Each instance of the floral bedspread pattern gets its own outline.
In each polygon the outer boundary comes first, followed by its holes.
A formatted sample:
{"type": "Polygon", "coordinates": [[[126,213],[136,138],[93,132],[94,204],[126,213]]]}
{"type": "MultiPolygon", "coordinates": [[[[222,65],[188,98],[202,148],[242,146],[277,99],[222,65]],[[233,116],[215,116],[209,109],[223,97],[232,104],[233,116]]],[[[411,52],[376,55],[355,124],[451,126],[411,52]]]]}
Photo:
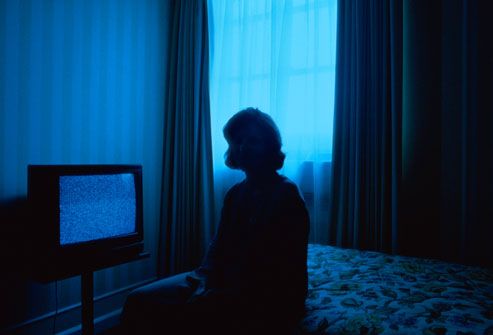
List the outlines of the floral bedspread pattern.
{"type": "Polygon", "coordinates": [[[493,335],[493,271],[476,267],[471,267],[434,260],[415,258],[311,244],[308,251],[309,294],[306,303],[307,313],[301,326],[303,334],[422,334],[426,335],[441,334],[472,334],[493,335]]]}

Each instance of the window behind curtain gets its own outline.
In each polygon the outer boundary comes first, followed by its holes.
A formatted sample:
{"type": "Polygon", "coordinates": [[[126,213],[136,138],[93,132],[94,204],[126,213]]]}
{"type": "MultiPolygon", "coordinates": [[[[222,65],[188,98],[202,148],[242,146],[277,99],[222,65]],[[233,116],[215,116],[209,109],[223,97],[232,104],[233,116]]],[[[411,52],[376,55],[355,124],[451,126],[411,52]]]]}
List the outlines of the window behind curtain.
{"type": "Polygon", "coordinates": [[[332,133],[334,98],[337,0],[209,0],[210,15],[211,71],[211,116],[215,185],[218,209],[228,188],[244,177],[241,172],[228,170],[224,163],[223,155],[227,148],[227,144],[222,135],[222,127],[233,114],[246,107],[256,107],[272,116],[279,126],[283,140],[283,150],[287,155],[284,168],[280,172],[295,181],[301,189],[310,212],[312,224],[311,241],[324,242],[328,217],[330,164],[332,152],[332,133]]]}

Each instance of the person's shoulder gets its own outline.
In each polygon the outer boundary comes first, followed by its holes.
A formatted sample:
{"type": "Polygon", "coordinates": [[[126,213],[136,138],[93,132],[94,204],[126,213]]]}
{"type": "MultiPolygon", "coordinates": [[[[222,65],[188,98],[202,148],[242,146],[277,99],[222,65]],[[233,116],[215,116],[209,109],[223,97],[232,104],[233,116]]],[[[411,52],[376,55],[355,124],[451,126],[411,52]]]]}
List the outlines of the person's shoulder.
{"type": "MultiPolygon", "coordinates": [[[[305,202],[298,187],[295,183],[285,176],[281,176],[282,178],[279,184],[279,205],[282,211],[287,218],[287,222],[295,223],[297,227],[299,222],[303,222],[304,224],[298,226],[305,227],[309,227],[309,218],[308,213],[305,202]],[[303,218],[301,221],[298,219],[303,218]]],[[[310,228],[305,228],[308,230],[310,228]]]]}
{"type": "Polygon", "coordinates": [[[225,199],[226,200],[230,199],[236,196],[245,186],[245,180],[242,181],[237,183],[230,187],[228,191],[226,192],[225,199]]]}
{"type": "Polygon", "coordinates": [[[232,186],[230,188],[227,193],[235,193],[239,191],[243,188],[245,187],[246,181],[245,179],[241,181],[236,183],[232,186]]]}
{"type": "Polygon", "coordinates": [[[279,179],[278,188],[286,192],[292,192],[299,193],[299,191],[298,187],[295,182],[294,182],[287,177],[283,175],[279,175],[279,179]]]}
{"type": "Polygon", "coordinates": [[[278,186],[278,191],[283,195],[289,198],[298,198],[302,199],[301,193],[297,185],[291,180],[287,177],[282,175],[280,175],[280,180],[278,186]]]}

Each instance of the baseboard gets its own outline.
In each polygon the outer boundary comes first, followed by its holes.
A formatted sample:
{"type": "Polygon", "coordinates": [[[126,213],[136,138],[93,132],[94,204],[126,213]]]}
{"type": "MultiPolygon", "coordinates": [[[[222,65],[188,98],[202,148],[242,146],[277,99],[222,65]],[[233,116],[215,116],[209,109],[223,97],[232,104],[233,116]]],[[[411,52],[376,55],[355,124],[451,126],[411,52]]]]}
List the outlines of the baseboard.
{"type": "MultiPolygon", "coordinates": [[[[97,318],[95,318],[94,322],[95,330],[95,334],[100,334],[110,329],[115,327],[119,324],[120,316],[122,309],[120,308],[97,318]]],[[[56,333],[56,335],[81,335],[81,328],[80,324],[73,327],[65,330],[61,332],[56,333]]]]}
{"type": "MultiPolygon", "coordinates": [[[[12,326],[4,330],[0,331],[0,335],[8,335],[12,334],[19,335],[40,335],[45,334],[68,335],[74,335],[81,334],[81,304],[77,303],[60,309],[56,315],[52,312],[33,318],[12,326]]],[[[122,307],[129,292],[136,288],[147,284],[156,280],[158,278],[152,278],[97,296],[94,298],[95,330],[96,335],[118,324],[122,307]]]]}

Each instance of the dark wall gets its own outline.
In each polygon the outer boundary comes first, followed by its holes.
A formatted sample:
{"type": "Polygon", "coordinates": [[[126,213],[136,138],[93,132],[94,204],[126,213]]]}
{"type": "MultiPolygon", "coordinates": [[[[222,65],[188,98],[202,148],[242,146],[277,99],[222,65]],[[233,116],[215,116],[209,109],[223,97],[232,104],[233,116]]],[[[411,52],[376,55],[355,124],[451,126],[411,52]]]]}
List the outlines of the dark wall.
{"type": "MultiPolygon", "coordinates": [[[[157,225],[159,221],[164,109],[164,78],[166,58],[167,1],[158,0],[142,1],[123,0],[113,1],[85,0],[63,1],[8,0],[0,2],[0,265],[0,334],[4,328],[27,322],[26,326],[15,331],[21,334],[44,321],[51,327],[51,317],[58,292],[58,307],[64,311],[75,308],[80,301],[80,281],[75,277],[58,283],[40,284],[18,274],[14,269],[19,266],[24,241],[20,217],[24,214],[27,189],[27,164],[143,164],[145,239],[146,249],[153,254],[150,259],[119,266],[97,272],[95,278],[95,297],[108,297],[123,288],[156,277],[157,225]]],[[[58,324],[59,330],[75,325],[63,321],[63,311],[58,324]]],[[[107,305],[104,310],[97,310],[97,315],[119,307],[107,305]]],[[[39,333],[50,333],[45,329],[39,329],[39,333]]]]}

